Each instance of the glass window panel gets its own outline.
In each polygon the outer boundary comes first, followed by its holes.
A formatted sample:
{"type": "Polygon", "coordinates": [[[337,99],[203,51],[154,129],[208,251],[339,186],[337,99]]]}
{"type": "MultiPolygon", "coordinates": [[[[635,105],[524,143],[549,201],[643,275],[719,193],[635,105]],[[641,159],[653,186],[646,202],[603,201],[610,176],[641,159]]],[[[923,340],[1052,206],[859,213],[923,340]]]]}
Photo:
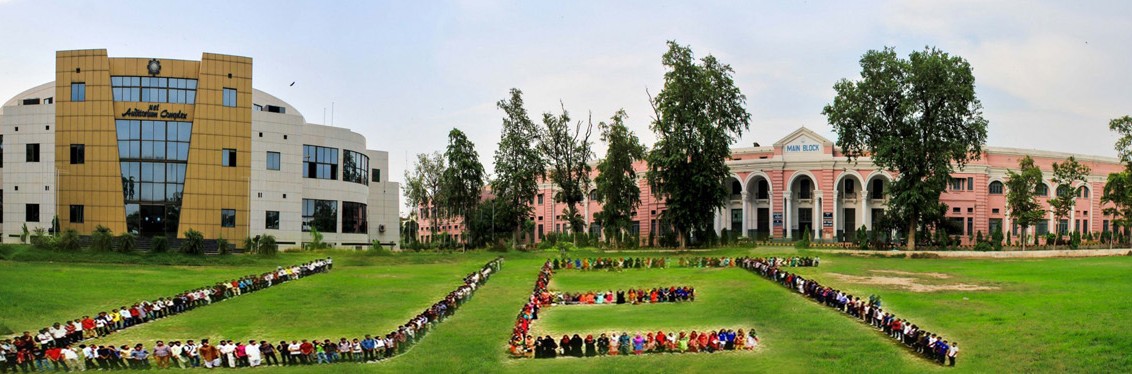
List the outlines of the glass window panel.
{"type": "Polygon", "coordinates": [[[141,164],[141,176],[140,180],[147,182],[152,181],[153,175],[153,163],[146,162],[141,164]]]}
{"type": "Polygon", "coordinates": [[[130,134],[129,133],[130,128],[129,127],[129,121],[121,120],[116,121],[117,137],[118,140],[125,140],[129,139],[130,134]]]}
{"type": "Polygon", "coordinates": [[[118,144],[118,148],[119,158],[121,159],[128,158],[129,154],[129,142],[119,142],[118,144]]]}
{"type": "Polygon", "coordinates": [[[168,83],[169,79],[167,78],[158,78],[158,86],[161,87],[169,87],[168,83]]]}
{"type": "Polygon", "coordinates": [[[122,77],[116,76],[112,77],[111,76],[112,86],[121,86],[122,84],[122,77]]]}
{"type": "Polygon", "coordinates": [[[129,139],[137,140],[141,138],[141,122],[136,120],[130,120],[129,123],[130,135],[129,139]]]}
{"type": "Polygon", "coordinates": [[[112,88],[113,100],[116,101],[121,101],[122,97],[122,89],[117,87],[112,88]]]}
{"type": "Polygon", "coordinates": [[[194,104],[195,102],[195,91],[188,91],[187,94],[187,99],[184,101],[188,104],[194,104]]]}
{"type": "Polygon", "coordinates": [[[167,201],[172,202],[176,202],[178,194],[177,193],[177,184],[166,184],[166,192],[165,197],[167,201]]]}
{"type": "Polygon", "coordinates": [[[166,140],[166,123],[162,121],[154,121],[154,135],[153,139],[158,140],[166,140]]]}
{"type": "Polygon", "coordinates": [[[131,80],[130,85],[133,86],[140,86],[141,84],[141,77],[131,77],[131,80]]]}
{"type": "Polygon", "coordinates": [[[146,159],[151,159],[155,157],[154,152],[154,145],[152,141],[141,141],[141,158],[146,159]]]}
{"type": "Polygon", "coordinates": [[[195,90],[197,87],[197,80],[193,79],[189,79],[187,82],[187,88],[190,89],[195,90]]]}
{"type": "Polygon", "coordinates": [[[189,152],[189,143],[178,143],[177,148],[178,148],[177,155],[177,160],[183,161],[187,161],[187,157],[189,152]]]}
{"type": "Polygon", "coordinates": [[[128,158],[132,158],[136,159],[141,157],[140,152],[140,141],[128,141],[129,149],[128,158]]]}
{"type": "Polygon", "coordinates": [[[151,78],[149,77],[142,77],[141,80],[141,86],[146,87],[148,87],[152,85],[151,82],[151,78]]]}
{"type": "Polygon", "coordinates": [[[192,124],[187,122],[179,123],[179,135],[178,140],[186,142],[190,141],[190,139],[192,124]]]}
{"type": "Polygon", "coordinates": [[[177,153],[178,148],[176,143],[169,142],[171,143],[167,143],[165,157],[168,160],[178,160],[177,153]]]}
{"type": "Polygon", "coordinates": [[[140,199],[144,201],[153,201],[153,183],[140,183],[140,199]]]}
{"type": "Polygon", "coordinates": [[[151,101],[150,96],[150,90],[148,89],[142,89],[141,92],[141,101],[146,102],[147,102],[151,101]]]}
{"type": "Polygon", "coordinates": [[[141,121],[141,140],[154,140],[154,125],[153,121],[141,121]]]}
{"type": "Polygon", "coordinates": [[[159,102],[167,102],[167,90],[162,89],[157,91],[158,95],[157,100],[159,102]]]}

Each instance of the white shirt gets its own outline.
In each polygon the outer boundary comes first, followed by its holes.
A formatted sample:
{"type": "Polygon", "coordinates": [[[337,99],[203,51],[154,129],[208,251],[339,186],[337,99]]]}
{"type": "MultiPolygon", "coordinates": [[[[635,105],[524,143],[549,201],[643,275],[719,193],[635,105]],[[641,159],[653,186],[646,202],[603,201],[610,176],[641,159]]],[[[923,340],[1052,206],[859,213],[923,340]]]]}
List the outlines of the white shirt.
{"type": "Polygon", "coordinates": [[[64,338],[66,335],[66,329],[62,326],[58,328],[53,327],[49,328],[49,332],[54,338],[59,339],[64,338]]]}
{"type": "Polygon", "coordinates": [[[248,357],[252,359],[258,359],[260,356],[260,350],[258,344],[250,344],[245,346],[245,351],[248,357]]]}
{"type": "Polygon", "coordinates": [[[63,358],[67,360],[78,359],[78,357],[77,353],[73,350],[68,348],[65,348],[61,350],[63,357],[63,358]]]}

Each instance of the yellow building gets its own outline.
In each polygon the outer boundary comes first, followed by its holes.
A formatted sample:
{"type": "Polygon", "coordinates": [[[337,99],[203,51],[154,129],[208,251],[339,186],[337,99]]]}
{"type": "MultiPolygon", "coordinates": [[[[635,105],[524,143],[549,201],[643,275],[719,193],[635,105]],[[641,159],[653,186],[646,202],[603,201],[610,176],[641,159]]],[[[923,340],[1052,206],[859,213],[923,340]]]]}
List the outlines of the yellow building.
{"type": "Polygon", "coordinates": [[[365,137],[345,129],[307,123],[298,111],[273,96],[253,89],[252,58],[204,53],[200,61],[109,57],[105,49],[57,51],[55,81],[29,90],[8,101],[0,111],[5,161],[2,183],[4,241],[16,241],[25,227],[50,229],[55,217],[61,230],[74,229],[85,235],[102,225],[117,233],[129,231],[144,236],[182,237],[190,228],[202,232],[206,238],[227,238],[234,241],[251,236],[271,233],[283,244],[295,244],[310,238],[302,233],[318,227],[329,242],[342,245],[365,245],[372,241],[397,242],[398,185],[380,179],[381,170],[387,168],[387,153],[366,149],[365,137]]]}

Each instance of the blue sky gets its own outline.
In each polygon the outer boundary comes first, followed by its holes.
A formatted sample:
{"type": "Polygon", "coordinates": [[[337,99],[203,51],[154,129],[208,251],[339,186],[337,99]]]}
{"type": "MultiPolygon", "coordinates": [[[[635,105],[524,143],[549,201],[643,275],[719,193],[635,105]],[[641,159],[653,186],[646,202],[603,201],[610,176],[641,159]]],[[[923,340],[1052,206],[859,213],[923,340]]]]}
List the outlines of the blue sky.
{"type": "Polygon", "coordinates": [[[984,1],[828,1],[611,1],[398,1],[394,2],[198,1],[65,1],[0,0],[0,35],[5,35],[0,61],[0,103],[26,89],[53,79],[54,50],[106,48],[111,56],[199,59],[202,51],[254,57],[254,85],[291,103],[312,123],[330,122],[331,106],[335,124],[366,135],[370,148],[390,151],[390,178],[400,181],[408,155],[444,149],[447,131],[456,126],[470,135],[488,169],[498,140],[501,114],[494,106],[512,86],[523,89],[531,116],[558,110],[560,102],[579,120],[592,113],[595,124],[624,107],[632,129],[649,144],[654,138],[648,128],[651,113],[645,89],[655,93],[663,86],[660,59],[668,39],[691,46],[698,56],[712,54],[734,68],[736,81],[746,97],[753,124],[737,145],[770,144],[802,125],[832,137],[820,108],[832,100],[834,81],[859,73],[858,59],[866,50],[892,46],[902,54],[931,45],[964,57],[972,64],[989,129],[989,145],[1112,156],[1114,135],[1107,130],[1108,119],[1132,113],[1132,21],[1132,2],[984,1]]]}

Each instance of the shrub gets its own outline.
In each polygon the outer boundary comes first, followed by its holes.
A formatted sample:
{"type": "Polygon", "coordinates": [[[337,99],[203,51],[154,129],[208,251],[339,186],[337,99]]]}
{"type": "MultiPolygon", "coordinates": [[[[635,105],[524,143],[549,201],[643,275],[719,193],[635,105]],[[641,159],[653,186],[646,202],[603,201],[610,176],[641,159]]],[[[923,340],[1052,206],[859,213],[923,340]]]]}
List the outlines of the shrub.
{"type": "Polygon", "coordinates": [[[112,231],[107,227],[99,224],[91,234],[91,248],[100,252],[110,252],[113,248],[113,238],[112,231]]]}
{"type": "Polygon", "coordinates": [[[258,237],[257,244],[257,253],[261,255],[268,256],[275,256],[278,252],[278,245],[276,239],[273,235],[262,235],[258,237]]]}
{"type": "Polygon", "coordinates": [[[117,246],[119,252],[124,253],[129,253],[133,252],[137,250],[137,245],[136,236],[132,233],[128,232],[124,232],[117,237],[117,246]]]}
{"type": "Polygon", "coordinates": [[[803,233],[802,239],[794,243],[794,247],[797,249],[807,249],[811,247],[811,238],[808,230],[803,233]]]}
{"type": "Polygon", "coordinates": [[[243,249],[244,253],[249,254],[255,254],[258,250],[257,246],[256,239],[249,236],[243,240],[243,249]]]}
{"type": "Polygon", "coordinates": [[[169,246],[168,239],[163,236],[156,236],[152,238],[151,246],[152,244],[152,252],[157,253],[163,253],[168,252],[169,246]]]}
{"type": "Polygon", "coordinates": [[[990,243],[982,241],[980,241],[974,246],[974,250],[977,251],[989,251],[994,250],[994,248],[990,243]]]}
{"type": "Polygon", "coordinates": [[[218,254],[222,255],[226,255],[230,254],[232,249],[229,241],[221,236],[216,239],[218,254]]]}
{"type": "Polygon", "coordinates": [[[35,229],[31,235],[30,240],[31,243],[35,248],[44,250],[53,249],[54,244],[52,238],[46,234],[46,230],[41,227],[35,229]]]}
{"type": "Polygon", "coordinates": [[[0,259],[7,260],[12,260],[15,256],[17,251],[15,246],[6,244],[0,244],[0,259]]]}
{"type": "Polygon", "coordinates": [[[70,252],[76,252],[81,250],[81,239],[78,233],[75,229],[65,229],[56,241],[56,247],[60,250],[70,252]]]}
{"type": "Polygon", "coordinates": [[[194,255],[204,255],[204,245],[203,234],[198,231],[193,229],[190,229],[184,233],[185,238],[180,245],[180,251],[185,254],[194,255]]]}
{"type": "Polygon", "coordinates": [[[868,233],[866,227],[863,225],[857,229],[855,233],[855,241],[859,249],[864,250],[869,249],[869,240],[868,233]]]}
{"type": "Polygon", "coordinates": [[[1001,229],[996,229],[992,234],[991,243],[994,250],[999,251],[1002,249],[1003,243],[1003,234],[1001,229]]]}
{"type": "Polygon", "coordinates": [[[311,238],[311,240],[308,246],[309,249],[314,250],[328,248],[329,246],[323,242],[324,238],[323,234],[316,228],[312,226],[309,231],[311,238]]]}
{"type": "Polygon", "coordinates": [[[937,259],[941,258],[941,256],[937,254],[933,253],[913,253],[910,258],[917,259],[937,259]]]}
{"type": "Polygon", "coordinates": [[[20,239],[22,243],[28,243],[29,237],[30,234],[28,229],[26,223],[23,223],[21,229],[20,239]]]}
{"type": "Polygon", "coordinates": [[[725,228],[721,230],[719,241],[719,244],[725,246],[729,244],[730,240],[730,231],[726,228],[725,228]]]}

